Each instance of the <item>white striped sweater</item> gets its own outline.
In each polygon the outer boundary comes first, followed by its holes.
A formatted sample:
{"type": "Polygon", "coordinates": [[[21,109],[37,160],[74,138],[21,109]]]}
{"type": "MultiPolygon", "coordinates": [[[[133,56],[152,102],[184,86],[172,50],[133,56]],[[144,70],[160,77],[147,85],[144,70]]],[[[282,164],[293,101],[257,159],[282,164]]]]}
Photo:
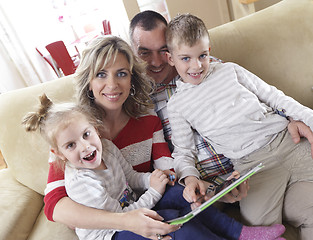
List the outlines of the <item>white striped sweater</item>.
{"type": "Polygon", "coordinates": [[[209,73],[200,85],[194,85],[178,80],[176,93],[172,96],[168,103],[168,110],[169,118],[172,129],[172,139],[175,149],[173,154],[175,165],[175,171],[183,178],[193,173],[195,170],[194,166],[196,153],[192,129],[196,130],[206,139],[210,142],[217,151],[232,159],[238,159],[266,145],[272,141],[279,132],[286,128],[288,120],[275,113],[273,109],[285,109],[287,115],[297,120],[301,120],[313,130],[313,110],[303,106],[273,86],[269,85],[255,75],[236,64],[232,63],[211,63],[209,73]]]}

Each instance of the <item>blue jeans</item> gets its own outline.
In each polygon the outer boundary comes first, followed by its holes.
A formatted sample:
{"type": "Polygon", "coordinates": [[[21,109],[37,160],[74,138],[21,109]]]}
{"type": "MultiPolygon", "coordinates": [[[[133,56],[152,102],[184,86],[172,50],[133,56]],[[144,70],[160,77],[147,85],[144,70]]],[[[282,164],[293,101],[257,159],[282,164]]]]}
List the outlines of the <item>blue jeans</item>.
{"type": "MultiPolygon", "coordinates": [[[[191,220],[186,223],[178,230],[169,234],[173,239],[180,240],[188,240],[193,239],[202,240],[225,240],[223,239],[238,240],[242,229],[242,224],[229,217],[214,207],[210,206],[191,220]]],[[[159,213],[166,221],[183,215],[190,211],[190,204],[183,197],[183,193],[184,187],[176,183],[175,186],[168,186],[163,196],[153,209],[159,213]]],[[[127,231],[115,232],[112,240],[126,240],[130,239],[135,240],[141,240],[148,239],[134,233],[127,231]]]]}

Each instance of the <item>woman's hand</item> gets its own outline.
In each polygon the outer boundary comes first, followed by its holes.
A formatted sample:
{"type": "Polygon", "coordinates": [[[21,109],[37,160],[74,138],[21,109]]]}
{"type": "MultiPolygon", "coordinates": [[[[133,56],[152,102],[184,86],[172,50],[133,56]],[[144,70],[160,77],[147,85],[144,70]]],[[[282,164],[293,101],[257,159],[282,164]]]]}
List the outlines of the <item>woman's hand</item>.
{"type": "Polygon", "coordinates": [[[165,235],[177,230],[182,226],[178,225],[170,225],[161,221],[164,219],[156,212],[145,208],[140,208],[142,209],[138,209],[125,213],[125,218],[127,222],[128,230],[144,237],[151,239],[157,240],[157,234],[163,235],[165,240],[171,239],[171,237],[165,235]]]}
{"type": "Polygon", "coordinates": [[[154,188],[157,192],[158,191],[162,196],[164,192],[165,191],[166,185],[169,181],[168,177],[167,176],[162,170],[157,169],[153,171],[150,178],[150,187],[154,188]]]}

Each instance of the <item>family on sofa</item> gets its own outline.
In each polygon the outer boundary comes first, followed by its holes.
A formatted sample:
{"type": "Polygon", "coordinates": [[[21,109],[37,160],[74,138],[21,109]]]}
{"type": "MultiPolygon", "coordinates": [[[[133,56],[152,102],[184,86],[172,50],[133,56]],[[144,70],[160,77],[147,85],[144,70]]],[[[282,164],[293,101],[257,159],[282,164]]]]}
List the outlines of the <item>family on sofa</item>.
{"type": "MultiPolygon", "coordinates": [[[[217,152],[227,153],[214,148],[199,134],[193,135],[189,142],[197,147],[190,152],[196,156],[196,170],[193,164],[182,170],[188,174],[183,178],[179,169],[184,163],[177,165],[168,148],[174,149],[171,140],[177,146],[177,140],[173,139],[167,113],[167,103],[183,84],[174,67],[169,65],[168,61],[177,67],[198,64],[200,71],[191,71],[189,77],[201,83],[187,85],[192,89],[206,83],[201,74],[208,69],[214,69],[213,76],[220,67],[229,66],[234,62],[244,67],[312,109],[312,71],[313,51],[311,47],[313,32],[311,27],[313,6],[311,0],[284,0],[279,3],[249,16],[209,30],[209,41],[211,49],[198,56],[187,50],[208,47],[203,37],[195,44],[184,44],[193,38],[189,38],[173,46],[179,46],[171,56],[166,47],[165,35],[166,23],[160,19],[151,25],[150,17],[142,23],[145,12],[132,20],[130,30],[132,50],[139,58],[133,61],[121,54],[117,54],[115,63],[125,64],[125,69],[112,69],[109,59],[104,65],[103,59],[108,59],[104,50],[90,54],[90,59],[95,60],[97,54],[103,54],[98,62],[85,59],[85,75],[72,75],[34,86],[0,94],[0,147],[8,167],[0,171],[1,213],[0,239],[26,239],[30,240],[45,239],[78,239],[73,229],[83,229],[91,232],[95,229],[113,231],[116,239],[134,236],[139,238],[160,239],[181,238],[176,235],[193,226],[191,221],[182,226],[170,225],[162,221],[162,213],[156,208],[150,209],[165,187],[165,194],[174,193],[168,204],[189,204],[196,192],[201,196],[201,188],[206,189],[207,182],[199,180],[216,180],[220,176],[234,171],[230,159],[217,152]],[[29,112],[33,112],[38,104],[38,97],[45,93],[53,104],[74,102],[75,107],[79,98],[84,101],[77,106],[87,106],[89,120],[96,116],[102,121],[93,122],[100,136],[91,135],[89,131],[83,131],[79,141],[86,143],[90,136],[96,137],[98,145],[104,153],[102,167],[111,164],[133,165],[127,173],[131,174],[134,167],[140,176],[153,175],[152,184],[143,177],[144,184],[139,186],[149,190],[141,198],[154,198],[148,207],[131,210],[136,204],[138,193],[131,183],[121,196],[121,189],[125,189],[125,180],[117,177],[126,174],[118,168],[119,174],[106,181],[101,181],[103,176],[97,178],[98,174],[109,174],[110,171],[90,171],[78,169],[77,174],[86,172],[95,179],[84,177],[78,179],[87,183],[107,183],[104,188],[96,188],[102,193],[108,189],[116,194],[109,199],[117,209],[97,209],[98,201],[91,208],[71,200],[72,193],[68,191],[67,178],[57,165],[50,150],[53,145],[46,143],[38,133],[27,133],[20,120],[29,112]],[[150,75],[152,81],[146,76],[140,84],[134,80],[140,57],[146,65],[140,73],[150,75]],[[183,50],[186,55],[175,59],[175,53],[183,50]],[[107,85],[116,90],[111,94],[107,92],[107,85]],[[147,106],[140,109],[132,109],[136,105],[147,106]],[[147,114],[139,111],[152,107],[147,114]],[[106,159],[109,153],[112,157],[113,163],[106,159]],[[130,63],[134,66],[129,77],[130,63]],[[90,108],[95,108],[95,114],[91,114],[90,108]],[[99,146],[99,136],[104,146],[99,146]],[[84,80],[78,86],[78,79],[84,80]],[[150,94],[151,85],[155,91],[150,94]],[[50,151],[50,170],[48,163],[50,151]],[[85,89],[79,93],[76,89],[85,89]]],[[[298,171],[310,172],[309,168],[297,165],[305,162],[299,161],[290,167],[291,159],[280,159],[266,164],[266,170],[257,174],[222,199],[217,206],[237,220],[226,217],[215,208],[207,219],[222,216],[210,226],[204,221],[199,220],[199,225],[194,231],[200,234],[208,231],[216,236],[211,239],[238,239],[241,233],[241,239],[252,239],[254,233],[265,239],[285,238],[289,240],[311,238],[311,182],[303,181],[307,176],[298,171]],[[281,199],[270,199],[272,203],[247,204],[264,191],[281,196],[281,199]],[[230,220],[239,228],[221,226],[223,219],[230,220]],[[227,233],[216,233],[216,229],[226,229],[227,233]],[[274,178],[280,181],[276,184],[270,184],[274,178]],[[277,173],[275,164],[282,163],[277,173]],[[273,201],[281,207],[272,206],[273,201]],[[240,227],[246,225],[253,228],[240,227]],[[254,207],[252,212],[248,207],[254,207]],[[241,214],[238,207],[239,201],[241,214]]],[[[293,109],[289,109],[274,107],[275,112],[260,118],[274,117],[288,124],[288,130],[283,134],[289,146],[295,147],[295,152],[306,146],[300,154],[308,156],[312,148],[312,131],[305,123],[286,118],[293,109]]],[[[69,129],[59,132],[64,139],[76,130],[70,128],[87,124],[83,117],[71,119],[69,129]]],[[[91,150],[79,160],[92,164],[101,155],[91,150]]],[[[73,193],[85,201],[98,197],[83,191],[73,193]]],[[[270,152],[275,151],[279,136],[264,148],[270,152]]],[[[44,111],[36,115],[42,124],[48,116],[44,111]]],[[[75,142],[67,142],[64,153],[70,153],[75,142]]],[[[214,95],[210,92],[208,96],[218,97],[225,93],[214,89],[214,95]]],[[[270,155],[262,153],[255,157],[260,159],[270,155]]],[[[177,208],[172,213],[170,206],[166,211],[177,216],[177,208]]],[[[63,127],[70,122],[58,121],[63,127]]],[[[80,181],[75,187],[81,189],[80,181]]],[[[267,112],[272,110],[263,105],[267,112]]],[[[243,72],[240,67],[240,79],[243,72]]],[[[76,173],[74,168],[69,173],[76,173]]],[[[178,214],[183,214],[189,207],[178,214]]]]}
{"type": "MultiPolygon", "coordinates": [[[[185,187],[182,194],[188,202],[194,202],[205,193],[208,184],[201,180],[199,172],[195,167],[196,146],[202,151],[200,146],[212,146],[198,134],[193,134],[195,124],[187,127],[193,131],[189,134],[173,138],[175,147],[173,156],[177,155],[177,148],[183,153],[190,150],[189,157],[194,163],[184,166],[184,159],[172,159],[164,138],[160,122],[152,115],[146,115],[152,85],[139,62],[128,55],[127,46],[124,46],[114,37],[111,41],[107,39],[97,39],[88,46],[83,54],[81,62],[76,74],[78,89],[78,101],[80,105],[90,106],[98,119],[102,121],[104,125],[99,132],[102,138],[111,140],[121,151],[125,158],[135,170],[142,172],[150,172],[152,168],[164,170],[157,176],[167,183],[169,174],[174,174],[185,187]],[[147,141],[151,144],[146,151],[147,141]],[[188,146],[178,147],[186,142],[188,146]],[[190,147],[189,141],[195,145],[190,147]],[[176,173],[170,171],[175,168],[176,173]],[[201,140],[202,144],[195,142],[201,140]]],[[[265,137],[270,142],[264,145],[264,151],[258,152],[251,151],[245,154],[250,155],[247,159],[242,156],[235,161],[244,166],[245,162],[250,167],[259,163],[253,159],[263,159],[266,163],[265,169],[250,180],[228,194],[223,201],[232,202],[242,200],[240,204],[242,216],[251,225],[269,225],[282,222],[282,197],[294,202],[295,209],[284,216],[294,222],[301,210],[302,219],[297,219],[299,226],[303,226],[301,233],[310,235],[307,222],[311,218],[305,209],[300,210],[304,204],[289,190],[289,186],[300,189],[307,195],[309,191],[311,164],[312,157],[308,141],[302,141],[296,146],[292,141],[293,137],[283,130],[281,135],[276,133],[284,124],[285,128],[288,123],[287,117],[298,117],[312,128],[313,111],[286,97],[295,106],[289,109],[284,100],[276,102],[279,98],[285,97],[282,93],[273,88],[274,93],[267,93],[266,98],[274,97],[269,103],[271,108],[263,106],[263,113],[249,120],[259,128],[260,134],[264,129],[259,125],[270,126],[275,132],[269,137],[268,127],[264,128],[265,137]],[[284,116],[275,113],[270,109],[284,106],[284,116]],[[278,148],[284,154],[280,162],[276,162],[278,148]],[[297,107],[304,111],[305,117],[301,119],[297,107]],[[266,159],[263,155],[272,154],[274,159],[266,159]],[[291,153],[296,154],[286,160],[291,153]],[[287,168],[295,165],[295,169],[287,168]],[[295,155],[302,159],[296,160],[295,155]],[[302,151],[305,155],[298,155],[302,151]]],[[[171,142],[171,133],[166,104],[176,88],[176,82],[181,81],[192,86],[194,81],[201,82],[206,76],[215,75],[215,69],[210,69],[210,44],[206,29],[202,21],[189,14],[182,28],[181,17],[172,19],[168,30],[166,21],[162,16],[152,11],[146,11],[136,15],[131,22],[130,33],[132,47],[137,56],[146,62],[147,74],[154,80],[157,89],[152,98],[157,108],[158,117],[162,120],[166,140],[171,142]],[[183,28],[187,28],[183,32],[190,34],[186,41],[177,37],[183,28]],[[171,36],[170,49],[165,45],[165,30],[171,36]],[[195,26],[189,23],[196,19],[195,26]],[[195,29],[193,36],[191,29],[195,29]]],[[[91,226],[82,212],[70,212],[75,206],[68,208],[74,202],[66,194],[66,176],[64,186],[54,183],[64,178],[64,173],[56,167],[57,161],[51,161],[45,200],[45,212],[48,219],[63,222],[70,226],[82,228],[115,228],[110,226],[91,226]],[[66,217],[74,215],[80,222],[74,223],[66,217]]],[[[212,239],[253,239],[257,236],[264,236],[264,239],[278,239],[284,231],[280,224],[269,227],[249,228],[248,234],[241,229],[234,234],[219,237],[218,221],[216,221],[212,239]]],[[[178,227],[154,221],[153,226],[158,224],[161,232],[154,230],[143,234],[139,230],[124,226],[117,228],[128,230],[146,237],[161,239],[168,233],[176,230],[177,234],[183,230],[185,225],[178,227]]],[[[310,138],[312,133],[309,127],[301,122],[291,121],[288,128],[298,128],[299,132],[292,130],[289,133],[310,138]]],[[[126,239],[134,234],[123,231],[104,236],[115,239],[126,239]]],[[[260,89],[255,89],[251,80],[247,78],[245,87],[256,94],[260,89]]],[[[58,157],[61,151],[60,147],[68,146],[58,145],[53,151],[58,157]]],[[[264,94],[268,85],[260,80],[264,90],[258,94],[264,94]]],[[[175,123],[175,134],[180,132],[179,122],[175,123]]],[[[212,63],[212,66],[227,64],[211,58],[218,63],[212,63]]],[[[251,118],[256,113],[252,111],[246,118],[251,118]]],[[[209,155],[206,161],[213,159],[217,157],[209,155]]],[[[74,142],[66,141],[72,149],[74,142]]],[[[89,152],[90,156],[84,161],[88,162],[93,155],[89,152]]],[[[239,104],[235,100],[233,104],[240,108],[239,104]]],[[[241,78],[250,74],[243,72],[241,78]]],[[[245,147],[257,144],[252,142],[245,147]]],[[[247,166],[238,169],[246,170],[247,166]]],[[[239,68],[235,74],[239,76],[239,68]]],[[[44,121],[46,116],[39,120],[44,121]]],[[[63,130],[68,128],[63,125],[63,130]]],[[[56,136],[61,135],[56,131],[56,136]]],[[[230,160],[226,159],[228,165],[230,160]]],[[[170,236],[175,239],[175,235],[170,236]]]]}

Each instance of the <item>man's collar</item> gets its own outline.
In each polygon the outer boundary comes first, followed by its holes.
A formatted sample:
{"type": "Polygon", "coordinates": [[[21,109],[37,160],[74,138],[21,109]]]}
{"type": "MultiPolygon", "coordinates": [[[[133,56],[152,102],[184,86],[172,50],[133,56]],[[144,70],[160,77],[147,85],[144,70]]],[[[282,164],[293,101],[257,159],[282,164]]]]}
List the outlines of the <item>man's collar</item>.
{"type": "Polygon", "coordinates": [[[176,82],[179,78],[179,75],[178,75],[174,77],[170,82],[166,84],[162,83],[157,83],[156,86],[156,92],[159,92],[167,88],[176,88],[176,82]]]}

